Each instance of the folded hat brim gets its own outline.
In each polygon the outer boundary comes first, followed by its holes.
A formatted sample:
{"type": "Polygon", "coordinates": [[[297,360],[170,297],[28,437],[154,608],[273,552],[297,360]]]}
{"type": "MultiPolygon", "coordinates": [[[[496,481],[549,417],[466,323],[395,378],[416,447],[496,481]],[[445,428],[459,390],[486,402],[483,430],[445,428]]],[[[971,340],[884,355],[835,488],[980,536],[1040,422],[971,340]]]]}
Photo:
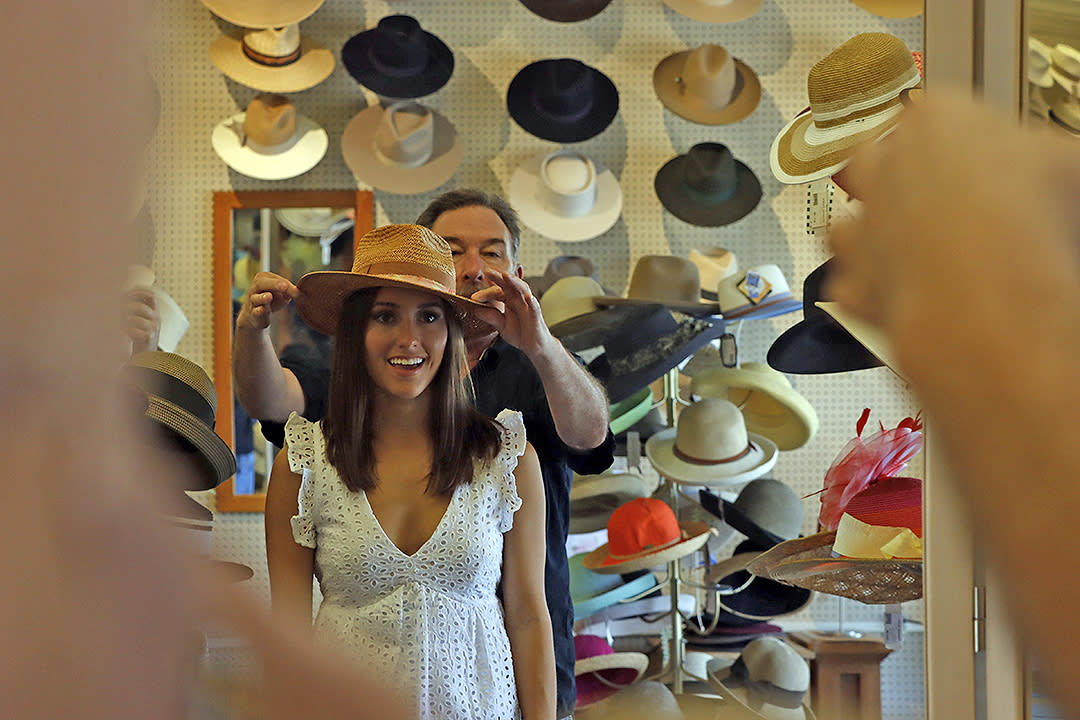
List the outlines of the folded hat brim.
{"type": "Polygon", "coordinates": [[[560,143],[580,142],[596,136],[608,127],[617,115],[619,107],[619,95],[615,85],[605,74],[594,68],[586,66],[593,77],[594,94],[588,111],[581,117],[576,117],[572,120],[559,118],[543,113],[534,103],[532,92],[541,78],[546,64],[555,61],[548,59],[531,63],[520,70],[510,82],[507,93],[507,106],[510,116],[522,129],[538,138],[560,143]]]}
{"type": "Polygon", "coordinates": [[[262,2],[258,0],[203,0],[203,4],[215,15],[239,27],[260,29],[271,28],[278,28],[298,23],[312,15],[323,5],[324,0],[290,0],[286,2],[262,2]]]}
{"type": "Polygon", "coordinates": [[[825,374],[852,371],[880,367],[884,364],[829,315],[823,311],[800,321],[783,332],[773,343],[767,352],[767,363],[778,371],[795,374],[825,374]]]}
{"type": "Polygon", "coordinates": [[[578,0],[574,2],[568,2],[564,0],[519,0],[523,6],[542,18],[558,22],[578,22],[594,17],[602,11],[610,4],[612,0],[578,0]]]}
{"type": "Polygon", "coordinates": [[[415,167],[403,167],[381,158],[374,145],[374,135],[386,111],[382,106],[376,105],[361,111],[350,120],[343,133],[341,147],[345,162],[357,180],[376,189],[395,194],[415,194],[430,191],[446,183],[459,168],[464,155],[464,144],[452,123],[442,114],[432,109],[433,133],[433,148],[431,156],[426,162],[415,167]]]}
{"type": "Polygon", "coordinates": [[[728,23],[737,22],[748,18],[755,14],[763,5],[763,0],[734,0],[728,3],[720,4],[707,3],[700,0],[664,0],[665,4],[680,14],[698,21],[716,23],[728,23]]]}
{"type": "Polygon", "coordinates": [[[451,78],[454,68],[454,54],[441,39],[427,31],[421,31],[428,51],[428,63],[423,69],[411,74],[388,75],[373,63],[372,44],[377,27],[353,35],[344,45],[341,52],[343,64],[350,75],[360,84],[382,97],[397,99],[413,99],[429,95],[442,88],[451,78]]]}
{"type": "Polygon", "coordinates": [[[728,225],[744,217],[757,207],[762,195],[761,183],[751,169],[743,162],[736,160],[736,187],[732,196],[722,199],[711,199],[699,193],[693,192],[684,184],[686,153],[671,159],[662,166],[654,178],[654,189],[663,206],[680,220],[702,227],[714,227],[728,225]]]}
{"type": "Polygon", "coordinates": [[[653,79],[654,89],[662,104],[677,115],[698,124],[711,125],[731,124],[742,120],[751,115],[760,103],[762,91],[760,82],[755,72],[741,60],[734,58],[736,77],[735,95],[728,104],[721,108],[713,108],[707,105],[700,95],[687,93],[680,79],[686,58],[692,51],[688,50],[675,53],[661,60],[654,70],[653,79]]]}
{"type": "Polygon", "coordinates": [[[329,50],[305,35],[300,36],[300,58],[288,65],[274,67],[258,64],[243,53],[242,38],[231,35],[222,35],[211,44],[209,51],[212,61],[226,76],[243,85],[260,91],[278,93],[294,93],[308,89],[320,83],[330,75],[335,65],[334,56],[329,50]]]}
{"type": "Polygon", "coordinates": [[[596,173],[596,201],[586,214],[572,217],[560,214],[553,208],[547,206],[542,199],[541,166],[547,153],[531,157],[513,171],[509,185],[509,199],[524,224],[544,236],[562,242],[579,242],[595,238],[610,229],[617,221],[621,213],[623,202],[621,188],[613,173],[594,161],[596,173]]]}
{"type": "Polygon", "coordinates": [[[745,483],[762,476],[771,470],[776,463],[778,450],[776,444],[764,436],[747,432],[751,450],[740,459],[728,463],[708,464],[697,464],[688,462],[676,456],[674,452],[677,428],[669,428],[650,437],[645,446],[646,455],[658,472],[676,482],[684,484],[710,486],[732,486],[745,483]]]}
{"type": "Polygon", "coordinates": [[[213,148],[218,155],[230,168],[246,176],[266,180],[280,180],[298,176],[314,168],[324,157],[328,148],[328,135],[322,127],[306,116],[298,115],[296,119],[296,134],[286,149],[272,153],[261,152],[242,142],[238,128],[242,128],[247,113],[241,113],[219,123],[214,129],[211,139],[213,148]]]}

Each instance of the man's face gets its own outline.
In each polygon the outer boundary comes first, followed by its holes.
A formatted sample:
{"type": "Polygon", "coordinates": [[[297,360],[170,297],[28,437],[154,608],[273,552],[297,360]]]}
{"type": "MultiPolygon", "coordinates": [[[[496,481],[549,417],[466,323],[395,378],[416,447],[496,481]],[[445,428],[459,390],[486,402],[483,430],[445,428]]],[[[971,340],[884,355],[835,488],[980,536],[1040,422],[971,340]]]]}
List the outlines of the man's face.
{"type": "Polygon", "coordinates": [[[468,296],[492,284],[486,273],[492,269],[522,276],[521,267],[511,255],[511,240],[509,231],[496,213],[487,207],[479,206],[469,206],[444,212],[434,222],[431,229],[446,240],[451,247],[456,271],[458,295],[468,296]]]}

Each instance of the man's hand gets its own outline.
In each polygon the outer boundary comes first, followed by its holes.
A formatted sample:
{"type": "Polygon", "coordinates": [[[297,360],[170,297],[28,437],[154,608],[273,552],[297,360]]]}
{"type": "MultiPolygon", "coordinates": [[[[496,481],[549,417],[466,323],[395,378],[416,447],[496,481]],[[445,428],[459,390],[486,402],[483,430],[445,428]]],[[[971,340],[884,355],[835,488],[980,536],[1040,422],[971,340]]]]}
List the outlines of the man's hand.
{"type": "Polygon", "coordinates": [[[285,277],[268,272],[259,272],[254,277],[246,293],[236,321],[237,329],[263,330],[269,326],[272,313],[278,312],[287,306],[290,301],[298,297],[299,291],[295,285],[285,277]]]}
{"type": "Polygon", "coordinates": [[[491,270],[486,273],[494,284],[470,296],[474,301],[493,306],[490,310],[477,310],[478,316],[499,330],[501,337],[533,359],[550,350],[556,341],[549,331],[541,313],[539,302],[525,282],[513,275],[495,270],[491,270]]]}
{"type": "Polygon", "coordinates": [[[161,324],[161,318],[156,307],[156,301],[151,289],[144,287],[135,287],[125,293],[127,320],[126,324],[127,334],[132,344],[132,354],[137,353],[157,350],[161,324]]]}

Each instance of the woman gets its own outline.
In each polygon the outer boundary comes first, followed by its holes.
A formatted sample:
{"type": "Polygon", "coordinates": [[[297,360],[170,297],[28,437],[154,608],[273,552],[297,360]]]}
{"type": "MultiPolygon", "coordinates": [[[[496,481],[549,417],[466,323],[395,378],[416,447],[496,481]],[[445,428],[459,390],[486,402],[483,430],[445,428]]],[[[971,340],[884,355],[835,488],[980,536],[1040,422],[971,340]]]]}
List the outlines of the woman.
{"type": "Polygon", "coordinates": [[[482,305],[455,295],[454,266],[449,246],[434,232],[416,225],[391,225],[369,232],[358,243],[352,272],[316,272],[301,278],[297,309],[311,328],[337,335],[326,419],[314,424],[293,413],[286,425],[286,446],[274,462],[264,519],[274,613],[291,621],[310,623],[314,574],[324,595],[314,626],[317,640],[344,645],[414,705],[417,718],[515,718],[555,718],[555,689],[551,629],[544,598],[544,495],[537,456],[525,439],[520,413],[503,410],[495,422],[478,414],[468,403],[463,335],[491,330],[473,314],[482,305]],[[502,607],[494,591],[501,578],[502,607]]]}

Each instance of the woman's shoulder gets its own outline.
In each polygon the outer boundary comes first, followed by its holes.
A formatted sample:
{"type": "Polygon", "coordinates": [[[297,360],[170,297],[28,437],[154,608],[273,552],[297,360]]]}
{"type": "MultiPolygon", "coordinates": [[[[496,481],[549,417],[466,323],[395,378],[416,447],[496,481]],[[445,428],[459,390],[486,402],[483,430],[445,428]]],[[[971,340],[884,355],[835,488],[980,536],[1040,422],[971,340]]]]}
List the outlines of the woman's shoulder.
{"type": "Polygon", "coordinates": [[[285,423],[284,430],[285,444],[290,462],[290,468],[297,472],[301,469],[313,469],[313,465],[321,454],[324,447],[322,431],[320,423],[316,421],[311,421],[293,411],[285,423]]]}
{"type": "Polygon", "coordinates": [[[525,450],[526,434],[522,413],[516,410],[504,409],[496,416],[495,421],[502,431],[502,455],[515,458],[520,457],[525,450]]]}

